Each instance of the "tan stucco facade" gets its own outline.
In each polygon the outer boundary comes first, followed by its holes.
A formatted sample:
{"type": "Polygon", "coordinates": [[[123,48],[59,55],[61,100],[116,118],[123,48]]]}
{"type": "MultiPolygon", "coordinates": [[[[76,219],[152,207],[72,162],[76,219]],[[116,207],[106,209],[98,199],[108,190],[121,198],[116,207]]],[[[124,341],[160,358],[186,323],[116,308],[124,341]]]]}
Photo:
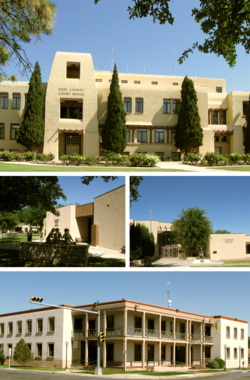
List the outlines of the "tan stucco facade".
{"type": "Polygon", "coordinates": [[[81,238],[83,242],[109,249],[121,251],[121,249],[125,244],[125,186],[120,187],[110,191],[95,198],[93,203],[77,206],[71,205],[58,209],[60,216],[56,216],[49,212],[47,212],[46,218],[44,221],[44,229],[47,236],[52,228],[59,228],[63,235],[65,227],[69,229],[73,240],[81,238]]]}
{"type": "MultiPolygon", "coordinates": [[[[107,100],[110,89],[111,72],[95,71],[90,54],[57,52],[52,65],[48,83],[44,83],[45,93],[45,108],[44,115],[45,123],[44,144],[39,148],[46,153],[53,153],[56,159],[65,154],[97,155],[101,153],[100,148],[100,132],[105,122],[107,111],[107,100]]],[[[126,125],[128,130],[126,154],[145,152],[168,156],[175,160],[180,158],[174,143],[174,136],[178,115],[175,109],[181,99],[181,87],[184,77],[119,73],[120,87],[124,101],[128,102],[126,106],[126,125]]],[[[200,153],[212,152],[216,151],[223,154],[235,152],[244,153],[243,136],[243,127],[245,123],[245,118],[243,110],[243,103],[249,101],[249,92],[236,92],[226,93],[226,83],[224,79],[217,79],[192,77],[198,98],[198,106],[204,135],[203,144],[199,149],[200,153]]],[[[9,82],[0,82],[0,95],[8,96],[7,102],[1,110],[0,123],[1,128],[0,151],[7,150],[25,151],[25,147],[17,144],[14,137],[13,126],[18,127],[22,120],[25,103],[25,95],[28,91],[28,83],[22,82],[13,83],[9,82]],[[13,109],[13,95],[20,94],[20,105],[18,109],[13,109]]]]}

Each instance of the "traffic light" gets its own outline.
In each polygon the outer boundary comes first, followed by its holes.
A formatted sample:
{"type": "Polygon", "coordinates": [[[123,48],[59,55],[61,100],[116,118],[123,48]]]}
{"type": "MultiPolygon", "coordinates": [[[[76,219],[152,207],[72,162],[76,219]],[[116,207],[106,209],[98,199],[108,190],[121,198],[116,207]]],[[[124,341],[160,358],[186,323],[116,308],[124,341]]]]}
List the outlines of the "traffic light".
{"type": "Polygon", "coordinates": [[[31,301],[35,302],[39,302],[42,303],[43,299],[39,297],[31,297],[30,300],[31,301]]]}
{"type": "Polygon", "coordinates": [[[102,332],[101,331],[99,336],[100,340],[100,344],[102,344],[104,341],[104,333],[102,332]]]}

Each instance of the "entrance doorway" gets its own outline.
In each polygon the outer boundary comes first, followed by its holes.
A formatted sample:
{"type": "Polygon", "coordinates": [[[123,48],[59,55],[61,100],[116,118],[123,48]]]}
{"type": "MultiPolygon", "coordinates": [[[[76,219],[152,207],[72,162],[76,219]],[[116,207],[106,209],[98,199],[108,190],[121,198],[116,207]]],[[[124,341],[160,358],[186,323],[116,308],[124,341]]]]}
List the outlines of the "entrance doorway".
{"type": "Polygon", "coordinates": [[[65,149],[66,155],[80,155],[81,153],[81,136],[79,135],[74,134],[70,135],[65,135],[65,149]]]}
{"type": "Polygon", "coordinates": [[[90,364],[97,361],[97,341],[88,341],[88,358],[89,364],[90,364]]]}
{"type": "Polygon", "coordinates": [[[159,256],[162,258],[178,258],[178,245],[175,243],[174,242],[173,235],[170,233],[172,232],[162,232],[158,234],[159,250],[159,256]]]}
{"type": "Polygon", "coordinates": [[[181,364],[185,364],[186,362],[186,351],[185,346],[176,346],[176,365],[181,364]]]}
{"type": "Polygon", "coordinates": [[[113,343],[109,343],[106,345],[107,357],[107,364],[111,364],[113,363],[109,363],[112,362],[114,361],[114,345],[113,343]]]}

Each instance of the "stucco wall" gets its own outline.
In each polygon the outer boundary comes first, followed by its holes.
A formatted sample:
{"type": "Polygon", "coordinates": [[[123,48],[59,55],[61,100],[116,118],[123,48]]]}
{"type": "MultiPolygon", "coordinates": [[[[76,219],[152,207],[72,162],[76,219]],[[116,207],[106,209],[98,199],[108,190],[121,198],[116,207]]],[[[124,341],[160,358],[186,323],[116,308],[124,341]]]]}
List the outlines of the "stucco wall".
{"type": "Polygon", "coordinates": [[[211,260],[222,260],[243,259],[250,259],[250,254],[246,254],[246,242],[250,242],[250,237],[243,234],[210,234],[210,243],[209,247],[210,257],[211,260]]]}
{"type": "Polygon", "coordinates": [[[80,237],[80,233],[76,219],[75,214],[75,210],[76,206],[72,205],[71,205],[58,209],[59,213],[60,211],[60,216],[56,216],[49,212],[47,212],[46,218],[46,222],[44,223],[44,227],[46,230],[46,235],[47,237],[52,228],[59,228],[62,235],[64,234],[64,228],[68,228],[73,239],[78,238],[80,237]],[[58,223],[54,222],[58,220],[58,223]]]}

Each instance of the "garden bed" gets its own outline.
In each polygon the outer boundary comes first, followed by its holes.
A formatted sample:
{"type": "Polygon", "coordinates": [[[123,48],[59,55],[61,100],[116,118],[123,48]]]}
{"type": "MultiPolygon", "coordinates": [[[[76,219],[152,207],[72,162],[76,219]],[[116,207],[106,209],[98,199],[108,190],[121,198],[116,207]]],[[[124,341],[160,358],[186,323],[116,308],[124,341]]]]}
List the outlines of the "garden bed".
{"type": "Polygon", "coordinates": [[[188,153],[184,158],[183,162],[181,163],[188,165],[203,167],[212,166],[233,166],[250,165],[250,154],[243,154],[243,155],[236,153],[228,154],[224,155],[217,153],[207,153],[204,155],[196,153],[188,153]]]}

